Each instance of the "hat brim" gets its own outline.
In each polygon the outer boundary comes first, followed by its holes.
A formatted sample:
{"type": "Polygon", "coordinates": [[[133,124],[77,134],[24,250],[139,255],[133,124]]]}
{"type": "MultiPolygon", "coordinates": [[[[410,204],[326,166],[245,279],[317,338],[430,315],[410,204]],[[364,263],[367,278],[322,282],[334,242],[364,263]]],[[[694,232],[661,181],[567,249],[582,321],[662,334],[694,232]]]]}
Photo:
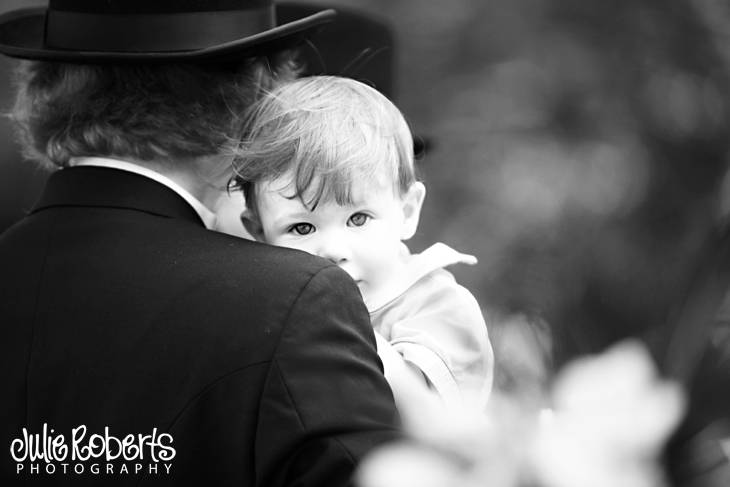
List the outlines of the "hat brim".
{"type": "Polygon", "coordinates": [[[0,53],[16,58],[49,61],[86,63],[125,62],[203,62],[224,60],[267,53],[286,48],[298,44],[325,24],[334,20],[336,12],[330,8],[313,14],[275,27],[257,34],[225,43],[194,50],[155,52],[92,51],[81,51],[50,48],[44,45],[45,8],[31,8],[12,11],[0,16],[0,53]]]}

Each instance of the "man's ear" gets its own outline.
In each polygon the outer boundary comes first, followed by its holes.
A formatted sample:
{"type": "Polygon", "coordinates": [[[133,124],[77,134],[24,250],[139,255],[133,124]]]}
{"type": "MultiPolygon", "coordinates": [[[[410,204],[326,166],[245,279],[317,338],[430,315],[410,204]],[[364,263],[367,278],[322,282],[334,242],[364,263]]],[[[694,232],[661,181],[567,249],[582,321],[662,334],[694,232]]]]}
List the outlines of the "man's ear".
{"type": "Polygon", "coordinates": [[[240,215],[242,223],[244,227],[251,235],[254,239],[260,242],[264,242],[264,237],[263,228],[257,216],[251,210],[247,208],[240,215]]]}
{"type": "Polygon", "coordinates": [[[401,236],[401,240],[408,240],[416,233],[419,221],[421,210],[426,193],[426,189],[422,182],[414,182],[402,198],[403,210],[404,218],[401,236]]]}

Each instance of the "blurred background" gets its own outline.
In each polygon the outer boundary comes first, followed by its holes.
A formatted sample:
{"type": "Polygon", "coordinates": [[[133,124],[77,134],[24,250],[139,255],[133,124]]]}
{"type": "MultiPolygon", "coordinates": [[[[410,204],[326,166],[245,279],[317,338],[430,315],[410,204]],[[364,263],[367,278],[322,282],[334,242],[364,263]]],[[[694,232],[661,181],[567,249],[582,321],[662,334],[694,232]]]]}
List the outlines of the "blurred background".
{"type": "MultiPolygon", "coordinates": [[[[331,0],[320,4],[362,11],[392,28],[393,41],[370,60],[385,59],[395,74],[390,87],[375,74],[369,80],[389,92],[428,147],[418,164],[428,192],[419,233],[410,244],[416,252],[439,240],[479,258],[479,266],[452,269],[458,280],[475,294],[491,321],[493,339],[501,350],[500,341],[522,340],[533,344],[541,357],[523,360],[526,373],[536,373],[580,354],[598,351],[626,336],[640,336],[660,349],[668,333],[666,325],[684,298],[705,241],[730,204],[722,199],[728,156],[728,80],[730,64],[730,6],[721,0],[472,0],[331,0]]],[[[30,163],[21,161],[7,120],[0,121],[0,230],[10,225],[32,206],[46,175],[30,163]]],[[[11,106],[11,60],[0,57],[0,104],[5,111],[11,106]]],[[[0,11],[46,3],[41,0],[0,0],[0,11]]],[[[506,360],[520,353],[513,350],[500,356],[506,360]]],[[[359,32],[351,29],[348,35],[357,40],[359,32]]]]}

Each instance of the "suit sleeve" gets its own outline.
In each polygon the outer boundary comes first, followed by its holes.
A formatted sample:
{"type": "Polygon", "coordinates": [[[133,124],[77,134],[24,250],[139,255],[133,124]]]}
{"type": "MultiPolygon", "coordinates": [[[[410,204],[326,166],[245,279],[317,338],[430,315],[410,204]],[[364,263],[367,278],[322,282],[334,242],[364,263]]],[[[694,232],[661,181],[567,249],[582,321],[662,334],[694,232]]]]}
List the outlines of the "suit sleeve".
{"type": "Polygon", "coordinates": [[[328,267],[318,272],[303,289],[291,310],[272,361],[261,401],[256,441],[257,486],[350,486],[352,474],[361,458],[376,446],[397,438],[397,416],[391,391],[384,378],[368,315],[354,282],[338,267],[328,267]]]}

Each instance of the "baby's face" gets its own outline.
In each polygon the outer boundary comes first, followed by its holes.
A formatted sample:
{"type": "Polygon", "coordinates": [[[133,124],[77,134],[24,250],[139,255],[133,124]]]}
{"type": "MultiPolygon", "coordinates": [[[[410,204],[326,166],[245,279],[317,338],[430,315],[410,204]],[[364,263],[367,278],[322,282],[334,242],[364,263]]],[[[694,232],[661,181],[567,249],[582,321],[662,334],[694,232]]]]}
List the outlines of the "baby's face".
{"type": "Polygon", "coordinates": [[[257,205],[264,240],[270,244],[302,250],[330,260],[348,273],[357,283],[366,304],[377,298],[378,292],[387,287],[388,282],[396,276],[404,262],[405,248],[401,241],[410,237],[409,225],[410,213],[406,199],[399,197],[391,187],[380,187],[376,184],[366,184],[353,188],[354,204],[341,206],[334,201],[321,201],[312,212],[297,198],[292,198],[291,177],[284,177],[257,185],[257,205]]]}

